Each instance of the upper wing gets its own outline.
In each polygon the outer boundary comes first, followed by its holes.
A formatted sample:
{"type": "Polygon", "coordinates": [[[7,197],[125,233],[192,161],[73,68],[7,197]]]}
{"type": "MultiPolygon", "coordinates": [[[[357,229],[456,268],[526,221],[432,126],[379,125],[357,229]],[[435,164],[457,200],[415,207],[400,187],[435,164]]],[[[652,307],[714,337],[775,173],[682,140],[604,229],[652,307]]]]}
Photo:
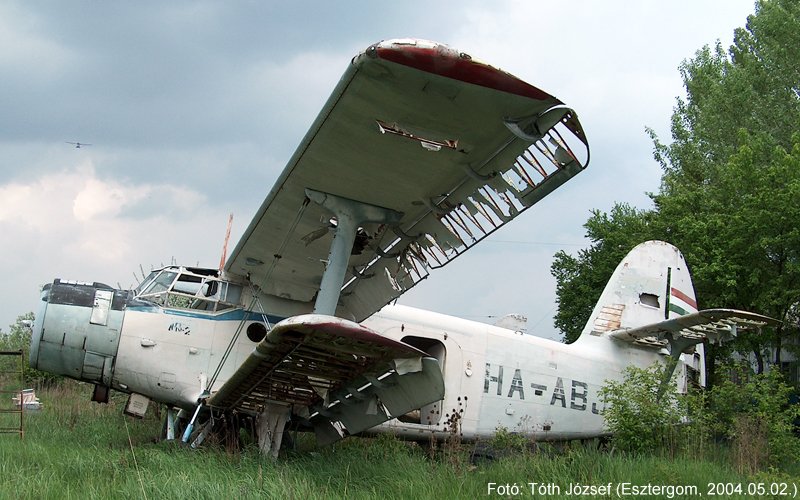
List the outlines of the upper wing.
{"type": "Polygon", "coordinates": [[[576,114],[552,96],[508,74],[440,44],[415,40],[380,42],[355,57],[228,260],[225,270],[249,276],[265,293],[309,303],[318,290],[331,240],[331,229],[336,223],[327,211],[306,197],[306,188],[394,210],[402,215],[398,224],[365,224],[357,236],[339,303],[359,322],[427,276],[429,269],[442,266],[529,207],[585,167],[588,162],[588,147],[576,114]]]}
{"type": "Polygon", "coordinates": [[[613,331],[608,334],[612,337],[621,340],[659,347],[664,347],[670,343],[679,347],[682,352],[688,346],[703,342],[706,338],[715,343],[722,338],[735,335],[737,328],[755,328],[780,323],[775,319],[749,312],[730,309],[709,309],[652,324],[630,329],[622,329],[613,331]]]}

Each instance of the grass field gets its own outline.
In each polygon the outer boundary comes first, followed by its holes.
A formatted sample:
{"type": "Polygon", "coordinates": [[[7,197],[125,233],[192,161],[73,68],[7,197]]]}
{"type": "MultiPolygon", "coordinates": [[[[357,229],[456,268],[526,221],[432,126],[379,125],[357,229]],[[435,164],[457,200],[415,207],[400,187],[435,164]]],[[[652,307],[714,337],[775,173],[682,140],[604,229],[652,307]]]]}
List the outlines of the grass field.
{"type": "Polygon", "coordinates": [[[800,484],[798,478],[774,471],[749,478],[735,473],[722,449],[703,457],[691,457],[684,454],[674,457],[632,457],[598,450],[593,446],[540,447],[539,451],[508,451],[503,458],[473,463],[470,458],[471,445],[450,446],[434,451],[386,436],[373,439],[351,438],[329,448],[317,449],[311,439],[299,439],[297,450],[285,450],[277,462],[263,457],[253,448],[234,453],[212,447],[195,451],[174,442],[156,442],[162,424],[152,413],[141,421],[122,416],[123,396],[106,405],[90,403],[90,386],[68,382],[62,387],[37,393],[45,407],[40,413],[27,413],[25,438],[0,434],[0,498],[76,498],[396,498],[480,498],[484,497],[563,498],[573,483],[597,487],[611,483],[613,492],[593,497],[616,498],[616,488],[623,483],[638,485],[664,485],[667,490],[644,498],[697,498],[693,491],[678,492],[678,487],[696,487],[698,493],[708,497],[709,483],[742,484],[744,494],[758,482],[767,485],[785,483],[791,488],[800,484]],[[529,483],[538,483],[544,492],[560,494],[533,495],[529,483]],[[518,490],[503,487],[517,485],[518,490]]]}

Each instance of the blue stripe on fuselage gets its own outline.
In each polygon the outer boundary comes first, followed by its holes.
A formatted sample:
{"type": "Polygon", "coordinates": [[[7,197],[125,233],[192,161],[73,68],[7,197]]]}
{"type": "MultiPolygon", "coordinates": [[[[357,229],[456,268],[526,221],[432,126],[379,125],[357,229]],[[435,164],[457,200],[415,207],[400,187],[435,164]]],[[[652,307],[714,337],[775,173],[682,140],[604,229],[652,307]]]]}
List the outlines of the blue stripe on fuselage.
{"type": "Polygon", "coordinates": [[[286,318],[240,309],[235,309],[220,313],[216,313],[177,309],[170,309],[164,308],[154,305],[139,305],[135,306],[128,306],[127,309],[138,312],[151,313],[157,313],[185,317],[197,318],[216,321],[240,321],[244,320],[257,321],[263,321],[265,315],[269,324],[274,324],[279,322],[286,318]]]}

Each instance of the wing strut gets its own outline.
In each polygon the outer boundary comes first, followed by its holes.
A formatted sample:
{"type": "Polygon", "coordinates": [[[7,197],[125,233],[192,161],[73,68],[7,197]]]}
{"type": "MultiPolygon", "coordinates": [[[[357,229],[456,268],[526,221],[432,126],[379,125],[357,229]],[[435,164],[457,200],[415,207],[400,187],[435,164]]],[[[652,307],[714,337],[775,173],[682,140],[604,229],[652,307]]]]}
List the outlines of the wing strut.
{"type": "Polygon", "coordinates": [[[306,196],[314,202],[332,212],[336,218],[337,224],[330,250],[326,267],[322,277],[314,308],[314,313],[335,316],[337,306],[353,246],[359,226],[365,223],[398,224],[404,214],[393,210],[309,189],[305,189],[306,196]]]}

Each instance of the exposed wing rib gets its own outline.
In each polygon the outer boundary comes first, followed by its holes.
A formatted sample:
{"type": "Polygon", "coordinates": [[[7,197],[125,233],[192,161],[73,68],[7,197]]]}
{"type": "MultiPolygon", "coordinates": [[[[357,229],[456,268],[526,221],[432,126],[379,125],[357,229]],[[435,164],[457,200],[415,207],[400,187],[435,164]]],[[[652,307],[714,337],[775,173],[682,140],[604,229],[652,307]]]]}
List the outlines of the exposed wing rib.
{"type": "Polygon", "coordinates": [[[258,413],[265,402],[277,401],[305,408],[304,414],[315,428],[323,443],[365,430],[389,419],[443,398],[444,384],[438,362],[413,347],[384,337],[356,323],[324,315],[304,315],[287,319],[275,326],[227,382],[208,399],[208,404],[217,408],[258,413]]]}
{"type": "Polygon", "coordinates": [[[779,324],[780,322],[772,318],[749,312],[730,309],[709,309],[652,324],[634,328],[611,331],[608,335],[618,340],[660,347],[665,347],[671,343],[678,345],[681,351],[690,346],[703,342],[707,337],[712,343],[734,335],[737,329],[747,329],[779,324]]]}
{"type": "Polygon", "coordinates": [[[249,276],[265,293],[309,303],[317,293],[331,241],[332,214],[305,197],[307,189],[389,209],[403,215],[397,224],[366,223],[357,237],[344,281],[340,304],[359,322],[425,278],[430,270],[448,262],[521,213],[584,168],[588,160],[588,146],[576,114],[552,96],[508,74],[444,46],[421,41],[394,41],[377,44],[355,57],[268,196],[226,264],[226,271],[249,276]]]}

